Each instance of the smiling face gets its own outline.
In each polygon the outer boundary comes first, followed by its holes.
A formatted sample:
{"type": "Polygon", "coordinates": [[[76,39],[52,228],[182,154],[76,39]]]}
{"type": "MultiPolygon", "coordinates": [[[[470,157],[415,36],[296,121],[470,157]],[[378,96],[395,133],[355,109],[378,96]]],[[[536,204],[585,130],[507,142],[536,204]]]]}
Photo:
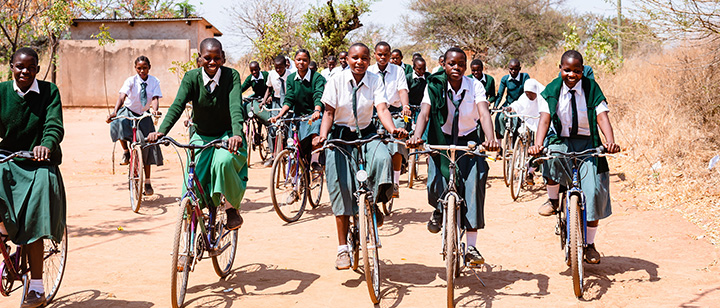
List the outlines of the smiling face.
{"type": "Polygon", "coordinates": [[[260,69],[259,64],[255,63],[254,63],[250,65],[249,68],[251,74],[254,78],[258,78],[260,74],[260,69]]]}
{"type": "Polygon", "coordinates": [[[23,91],[27,91],[31,87],[34,80],[39,70],[37,59],[29,55],[24,54],[20,53],[15,56],[11,64],[11,68],[14,80],[19,88],[23,91]]]}
{"type": "Polygon", "coordinates": [[[337,65],[337,63],[335,59],[331,59],[327,61],[327,68],[331,70],[337,65]]]}
{"type": "Polygon", "coordinates": [[[354,46],[348,51],[347,61],[350,68],[352,72],[355,76],[363,76],[367,70],[369,65],[370,59],[369,49],[362,46],[354,46]]]}
{"type": "Polygon", "coordinates": [[[390,48],[384,45],[380,45],[375,48],[375,57],[377,64],[381,67],[385,67],[388,63],[390,59],[390,48]]]}
{"type": "Polygon", "coordinates": [[[224,56],[221,48],[214,46],[208,46],[202,49],[200,54],[201,61],[201,65],[205,71],[208,76],[213,77],[225,62],[224,56]]]}
{"type": "Polygon", "coordinates": [[[477,64],[475,65],[471,65],[471,73],[477,80],[481,80],[483,77],[483,68],[481,65],[477,64]]]}
{"type": "Polygon", "coordinates": [[[284,76],[287,68],[286,62],[283,60],[274,63],[274,69],[279,75],[280,76],[284,76]]]}
{"type": "Polygon", "coordinates": [[[403,57],[397,52],[392,52],[390,56],[390,63],[400,66],[402,65],[402,63],[403,57]]]}
{"type": "Polygon", "coordinates": [[[452,51],[447,54],[444,63],[445,72],[448,75],[449,81],[461,81],[467,68],[467,60],[465,54],[458,52],[452,51]]]}
{"type": "Polygon", "coordinates": [[[518,75],[521,69],[521,66],[519,62],[511,62],[508,66],[509,73],[513,78],[517,78],[518,75]]]}
{"type": "Polygon", "coordinates": [[[308,54],[303,52],[299,52],[295,57],[294,62],[295,60],[295,65],[298,72],[299,73],[304,76],[305,73],[307,73],[310,61],[310,58],[308,54]]]}
{"type": "Polygon", "coordinates": [[[571,58],[565,58],[560,65],[561,77],[566,86],[573,88],[581,79],[583,75],[583,65],[579,59],[571,58]]]}
{"type": "Polygon", "coordinates": [[[339,52],[338,59],[340,64],[343,69],[347,67],[348,65],[347,59],[348,53],[346,52],[341,52],[340,54],[339,52]]]}
{"type": "Polygon", "coordinates": [[[138,74],[141,78],[143,80],[147,80],[149,72],[149,71],[151,67],[147,62],[143,61],[138,61],[135,65],[135,69],[138,74]]]}

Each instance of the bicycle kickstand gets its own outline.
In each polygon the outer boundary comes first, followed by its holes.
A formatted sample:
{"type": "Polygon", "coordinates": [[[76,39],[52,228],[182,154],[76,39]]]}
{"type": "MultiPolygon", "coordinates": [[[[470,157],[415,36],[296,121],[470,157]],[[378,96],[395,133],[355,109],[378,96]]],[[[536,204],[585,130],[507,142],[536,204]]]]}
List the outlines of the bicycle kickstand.
{"type": "Polygon", "coordinates": [[[474,275],[483,286],[483,287],[487,287],[486,286],[484,282],[479,276],[477,273],[476,269],[479,268],[481,268],[482,265],[478,266],[468,266],[474,275]]]}

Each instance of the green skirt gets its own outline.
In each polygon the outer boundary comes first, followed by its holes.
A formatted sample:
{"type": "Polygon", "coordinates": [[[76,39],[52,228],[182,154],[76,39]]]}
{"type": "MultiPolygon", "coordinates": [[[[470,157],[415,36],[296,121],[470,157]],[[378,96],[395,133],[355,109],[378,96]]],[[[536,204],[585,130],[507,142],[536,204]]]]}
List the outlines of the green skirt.
{"type": "MultiPolygon", "coordinates": [[[[407,161],[409,151],[405,146],[400,144],[394,143],[387,143],[387,147],[391,154],[391,156],[397,154],[401,154],[403,158],[403,162],[407,161]]],[[[406,124],[403,118],[393,118],[394,125],[398,128],[405,128],[406,124]]],[[[402,108],[392,107],[388,107],[391,112],[397,112],[402,111],[402,108]]],[[[380,122],[378,126],[382,125],[380,122]]]]}
{"type": "MultiPolygon", "coordinates": [[[[326,173],[327,185],[333,212],[336,216],[356,214],[358,209],[354,193],[360,184],[355,180],[356,164],[352,162],[338,149],[328,149],[325,151],[326,173]]],[[[393,190],[392,171],[392,162],[390,153],[384,143],[375,140],[362,146],[365,160],[365,169],[368,174],[368,186],[372,189],[375,202],[380,203],[389,201],[392,197],[393,190]]],[[[344,146],[345,150],[352,154],[353,159],[357,158],[359,154],[356,147],[344,146]]],[[[332,135],[334,139],[340,136],[335,128],[332,135]]],[[[363,137],[371,137],[372,134],[363,137]]]]}
{"type": "MultiPolygon", "coordinates": [[[[586,217],[588,221],[594,221],[606,218],[612,214],[611,203],[609,188],[609,172],[597,174],[598,166],[598,159],[594,157],[587,157],[581,164],[578,172],[580,179],[580,186],[585,196],[586,204],[586,217]]],[[[550,179],[566,187],[570,187],[572,180],[572,161],[565,159],[554,159],[543,162],[543,177],[550,179]]],[[[562,138],[562,144],[556,144],[548,145],[547,149],[567,152],[575,152],[593,148],[591,138],[562,138]]]]}
{"type": "MultiPolygon", "coordinates": [[[[196,149],[196,161],[195,174],[201,184],[206,196],[212,198],[213,205],[219,205],[221,196],[224,195],[226,199],[234,208],[239,209],[247,187],[248,177],[247,154],[247,149],[244,141],[242,146],[235,155],[224,149],[209,148],[201,152],[196,149]]],[[[205,144],[216,139],[220,139],[227,140],[231,132],[227,132],[220,136],[204,136],[197,134],[192,135],[190,142],[192,144],[205,144]]]]}
{"type": "Polygon", "coordinates": [[[66,197],[62,177],[58,166],[52,165],[37,165],[29,163],[16,163],[12,161],[0,164],[0,175],[2,179],[2,185],[0,189],[0,218],[3,222],[13,243],[20,245],[30,244],[40,239],[49,238],[60,241],[64,233],[66,222],[66,197]]]}

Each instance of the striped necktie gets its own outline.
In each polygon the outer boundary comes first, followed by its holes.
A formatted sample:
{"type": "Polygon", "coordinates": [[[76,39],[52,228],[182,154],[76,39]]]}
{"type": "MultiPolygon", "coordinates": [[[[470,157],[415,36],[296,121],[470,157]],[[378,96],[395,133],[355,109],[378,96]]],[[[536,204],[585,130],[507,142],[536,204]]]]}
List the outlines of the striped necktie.
{"type": "Polygon", "coordinates": [[[353,114],[355,119],[356,129],[357,133],[360,138],[362,138],[361,129],[360,131],[358,119],[357,100],[357,93],[359,89],[363,84],[361,81],[357,86],[354,86],[352,92],[353,114]]]}
{"type": "Polygon", "coordinates": [[[140,101],[142,106],[144,107],[147,103],[147,84],[146,82],[142,82],[141,84],[140,91],[140,101]]]}

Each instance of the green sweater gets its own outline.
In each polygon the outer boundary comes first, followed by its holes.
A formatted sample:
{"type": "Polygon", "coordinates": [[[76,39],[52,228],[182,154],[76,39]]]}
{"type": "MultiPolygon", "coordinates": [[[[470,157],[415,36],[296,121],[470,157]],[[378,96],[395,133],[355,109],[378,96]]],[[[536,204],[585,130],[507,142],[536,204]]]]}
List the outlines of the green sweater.
{"type": "Polygon", "coordinates": [[[263,97],[267,89],[266,81],[267,83],[269,73],[266,71],[260,71],[261,75],[263,79],[256,81],[252,79],[252,75],[247,76],[241,87],[241,92],[245,93],[244,92],[252,86],[253,92],[254,92],[252,96],[257,97],[263,97]]]}
{"type": "Polygon", "coordinates": [[[296,80],[297,72],[290,74],[287,81],[286,86],[287,91],[285,96],[284,105],[290,107],[294,112],[296,116],[305,116],[313,113],[315,106],[323,107],[323,103],[321,101],[326,81],[324,77],[317,73],[308,70],[308,74],[310,74],[310,82],[303,80],[305,79],[296,80]]]}
{"type": "Polygon", "coordinates": [[[494,105],[497,109],[498,106],[508,106],[519,98],[524,92],[524,83],[531,77],[526,73],[519,73],[519,77],[520,81],[516,81],[515,79],[511,79],[509,75],[505,75],[501,80],[497,94],[496,100],[494,105]],[[502,100],[505,90],[507,90],[507,95],[503,104],[502,100]]]}
{"type": "MultiPolygon", "coordinates": [[[[481,82],[484,86],[486,94],[486,97],[489,103],[491,104],[495,102],[497,98],[495,90],[495,85],[494,78],[488,74],[484,74],[485,78],[485,81],[480,80],[481,82]]],[[[473,74],[471,74],[467,76],[476,79],[473,74]]]]}
{"type": "Polygon", "coordinates": [[[64,135],[60,94],[56,85],[52,83],[38,80],[40,93],[30,92],[21,98],[13,89],[13,81],[0,82],[0,139],[0,149],[8,151],[31,151],[37,146],[44,146],[50,149],[50,164],[60,164],[62,159],[60,144],[64,135]]]}
{"type": "Polygon", "coordinates": [[[415,78],[415,73],[414,71],[406,75],[407,82],[409,90],[408,94],[409,100],[410,105],[414,106],[418,106],[421,104],[424,94],[425,89],[427,84],[427,79],[431,74],[426,72],[424,75],[425,79],[415,78]]]}
{"type": "Polygon", "coordinates": [[[193,103],[193,120],[197,133],[204,136],[219,136],[231,130],[233,136],[243,136],[243,125],[244,121],[240,77],[236,70],[225,67],[221,67],[220,81],[212,93],[208,92],[204,85],[201,70],[204,68],[199,68],[188,71],[183,78],[175,100],[168,110],[165,118],[158,131],[166,135],[181,116],[188,101],[193,103]]]}

